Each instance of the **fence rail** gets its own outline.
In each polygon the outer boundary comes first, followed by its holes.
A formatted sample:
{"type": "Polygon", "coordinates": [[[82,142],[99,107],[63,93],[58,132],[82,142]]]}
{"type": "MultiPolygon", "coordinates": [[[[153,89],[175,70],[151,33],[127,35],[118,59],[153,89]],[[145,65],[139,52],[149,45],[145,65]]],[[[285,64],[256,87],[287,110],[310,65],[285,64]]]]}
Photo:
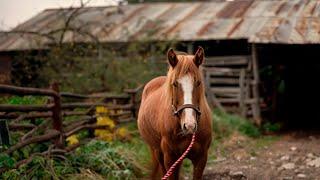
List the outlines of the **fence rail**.
{"type": "MultiPolygon", "coordinates": [[[[137,88],[125,90],[123,94],[114,95],[106,93],[102,94],[87,95],[77,94],[66,92],[59,93],[59,87],[57,83],[52,83],[49,89],[32,88],[3,85],[0,84],[0,94],[26,96],[24,95],[39,96],[47,96],[48,100],[46,104],[18,105],[4,104],[0,104],[0,120],[6,122],[6,131],[18,131],[25,131],[25,134],[21,137],[19,142],[13,145],[4,144],[9,147],[0,151],[2,153],[10,154],[19,149],[31,144],[48,141],[52,141],[52,147],[44,152],[38,152],[31,155],[28,159],[24,159],[16,163],[16,168],[25,163],[30,162],[33,156],[37,154],[67,153],[75,149],[77,145],[70,147],[65,147],[65,143],[66,137],[84,130],[88,130],[92,138],[92,129],[97,129],[106,128],[106,125],[96,125],[95,107],[102,106],[117,113],[109,114],[117,123],[128,122],[134,120],[138,108],[139,100],[139,95],[143,87],[142,85],[137,88]],[[38,118],[45,118],[40,124],[36,124],[34,120],[38,118]],[[77,120],[65,120],[70,116],[74,116],[77,120]],[[45,130],[43,134],[35,134],[41,130],[45,130]],[[69,99],[68,103],[63,101],[69,99]],[[26,125],[26,119],[28,123],[26,125]]],[[[0,127],[1,135],[5,134],[4,127],[0,127]]],[[[9,170],[6,168],[0,168],[0,173],[9,170]]],[[[9,142],[0,138],[0,143],[9,142]]]]}

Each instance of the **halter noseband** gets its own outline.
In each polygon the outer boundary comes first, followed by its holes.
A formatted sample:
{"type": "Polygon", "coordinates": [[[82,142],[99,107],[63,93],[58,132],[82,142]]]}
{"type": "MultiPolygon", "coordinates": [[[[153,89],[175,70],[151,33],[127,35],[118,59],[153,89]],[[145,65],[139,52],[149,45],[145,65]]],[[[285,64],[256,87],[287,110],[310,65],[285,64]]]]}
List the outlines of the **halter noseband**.
{"type": "Polygon", "coordinates": [[[172,104],[173,111],[173,115],[178,116],[179,116],[179,115],[185,108],[189,108],[193,109],[196,113],[196,116],[197,122],[200,118],[201,112],[199,108],[193,104],[184,104],[180,106],[177,108],[172,104]]]}

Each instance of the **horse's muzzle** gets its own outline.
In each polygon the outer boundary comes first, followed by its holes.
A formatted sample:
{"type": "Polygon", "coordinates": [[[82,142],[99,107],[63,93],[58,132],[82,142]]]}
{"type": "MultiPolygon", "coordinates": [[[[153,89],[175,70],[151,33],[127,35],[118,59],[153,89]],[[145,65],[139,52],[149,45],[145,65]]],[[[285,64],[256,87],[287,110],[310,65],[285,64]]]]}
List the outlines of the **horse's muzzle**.
{"type": "Polygon", "coordinates": [[[197,124],[196,122],[194,123],[183,123],[182,127],[182,131],[186,134],[192,134],[197,131],[197,124]]]}

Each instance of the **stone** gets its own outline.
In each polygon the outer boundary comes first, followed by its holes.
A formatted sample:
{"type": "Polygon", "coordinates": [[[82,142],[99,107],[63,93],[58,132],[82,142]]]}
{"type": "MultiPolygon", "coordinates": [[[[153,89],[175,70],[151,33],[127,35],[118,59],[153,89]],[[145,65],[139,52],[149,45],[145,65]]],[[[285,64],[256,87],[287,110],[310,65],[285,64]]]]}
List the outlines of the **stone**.
{"type": "Polygon", "coordinates": [[[296,151],[297,149],[298,148],[294,146],[289,149],[292,151],[296,151]]]}
{"type": "Polygon", "coordinates": [[[275,164],[273,161],[268,162],[272,165],[275,164]]]}
{"type": "Polygon", "coordinates": [[[216,163],[222,162],[226,160],[227,159],[223,157],[219,157],[216,159],[212,161],[216,163]]]}
{"type": "Polygon", "coordinates": [[[282,180],[292,180],[294,178],[290,177],[283,177],[282,180]]]}
{"type": "Polygon", "coordinates": [[[317,167],[317,168],[320,167],[320,158],[316,158],[316,159],[309,161],[307,163],[308,166],[317,167]]]}
{"type": "Polygon", "coordinates": [[[256,160],[256,157],[250,157],[250,160],[256,160]]]}
{"type": "Polygon", "coordinates": [[[245,177],[243,172],[241,171],[232,171],[228,174],[233,178],[238,178],[245,177]]]}
{"type": "Polygon", "coordinates": [[[301,173],[296,176],[299,178],[304,178],[308,177],[304,174],[301,173]]]}
{"type": "Polygon", "coordinates": [[[315,157],[313,153],[309,153],[308,152],[307,157],[311,159],[315,157]]]}
{"type": "Polygon", "coordinates": [[[295,168],[295,164],[293,163],[288,163],[284,164],[281,166],[283,169],[290,170],[295,168]]]}
{"type": "Polygon", "coordinates": [[[287,161],[291,158],[287,155],[283,156],[280,158],[280,160],[285,161],[287,161]]]}

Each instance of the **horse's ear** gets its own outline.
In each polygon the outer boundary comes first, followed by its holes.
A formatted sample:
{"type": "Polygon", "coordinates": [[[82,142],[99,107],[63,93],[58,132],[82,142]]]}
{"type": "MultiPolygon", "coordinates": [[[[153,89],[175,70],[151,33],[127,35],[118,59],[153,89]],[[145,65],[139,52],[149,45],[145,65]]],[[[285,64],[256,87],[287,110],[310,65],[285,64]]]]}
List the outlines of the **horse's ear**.
{"type": "Polygon", "coordinates": [[[177,56],[172,48],[168,50],[167,55],[168,61],[169,63],[172,67],[173,68],[177,65],[178,61],[177,56]]]}
{"type": "Polygon", "coordinates": [[[199,46],[197,51],[196,52],[194,56],[194,63],[197,64],[195,65],[199,67],[204,61],[204,49],[200,46],[199,46]]]}

